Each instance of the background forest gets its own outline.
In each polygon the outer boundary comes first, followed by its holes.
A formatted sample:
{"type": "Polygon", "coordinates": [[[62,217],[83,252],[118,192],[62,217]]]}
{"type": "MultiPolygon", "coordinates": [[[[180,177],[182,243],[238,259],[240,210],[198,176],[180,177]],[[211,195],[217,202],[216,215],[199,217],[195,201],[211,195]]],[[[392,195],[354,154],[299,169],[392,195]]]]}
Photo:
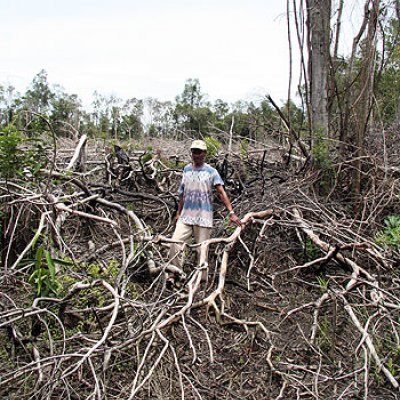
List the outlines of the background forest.
{"type": "Polygon", "coordinates": [[[220,399],[398,399],[400,387],[400,134],[400,5],[398,1],[365,0],[364,15],[348,55],[339,54],[343,1],[310,0],[288,3],[289,47],[299,49],[301,56],[301,73],[297,83],[290,75],[288,97],[283,103],[267,95],[258,102],[209,101],[198,79],[189,79],[174,100],[163,102],[153,98],[125,100],[94,93],[90,109],[85,109],[77,95],[65,93],[61,86],[49,83],[46,70],[39,71],[23,95],[11,87],[0,86],[0,214],[1,220],[0,335],[0,396],[5,399],[220,399]],[[208,161],[220,171],[237,214],[242,217],[243,227],[230,227],[225,211],[217,204],[214,237],[200,246],[188,245],[179,287],[167,287],[164,273],[172,268],[167,258],[182,167],[189,159],[188,144],[201,137],[208,145],[208,161]],[[195,252],[210,249],[208,264],[197,267],[195,252]],[[202,269],[208,270],[208,282],[201,284],[202,269]],[[298,94],[291,98],[292,86],[298,94]]]}

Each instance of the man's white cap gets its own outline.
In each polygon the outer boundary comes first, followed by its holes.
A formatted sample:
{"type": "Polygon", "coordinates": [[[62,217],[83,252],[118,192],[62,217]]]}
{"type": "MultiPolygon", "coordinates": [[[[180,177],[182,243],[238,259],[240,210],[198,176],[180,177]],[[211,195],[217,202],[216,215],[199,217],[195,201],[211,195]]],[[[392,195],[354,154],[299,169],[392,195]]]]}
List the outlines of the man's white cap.
{"type": "Polygon", "coordinates": [[[193,149],[198,149],[206,151],[207,149],[206,143],[202,140],[194,140],[192,143],[190,148],[193,149]]]}

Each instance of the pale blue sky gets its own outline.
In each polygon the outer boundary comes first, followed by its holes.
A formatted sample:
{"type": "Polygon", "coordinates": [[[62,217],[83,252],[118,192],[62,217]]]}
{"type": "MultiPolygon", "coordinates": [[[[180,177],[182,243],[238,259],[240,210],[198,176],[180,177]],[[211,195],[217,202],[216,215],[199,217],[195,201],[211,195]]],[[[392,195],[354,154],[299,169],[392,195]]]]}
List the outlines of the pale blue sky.
{"type": "Polygon", "coordinates": [[[0,0],[0,84],[11,84],[21,91],[25,90],[26,86],[41,69],[46,69],[50,84],[60,84],[69,93],[75,93],[85,102],[89,102],[95,90],[106,95],[112,94],[123,99],[153,97],[162,100],[173,100],[182,90],[187,78],[199,78],[204,93],[212,100],[219,98],[229,102],[258,99],[269,92],[278,102],[287,98],[289,66],[286,19],[286,1],[280,0],[70,0],[0,0]]]}

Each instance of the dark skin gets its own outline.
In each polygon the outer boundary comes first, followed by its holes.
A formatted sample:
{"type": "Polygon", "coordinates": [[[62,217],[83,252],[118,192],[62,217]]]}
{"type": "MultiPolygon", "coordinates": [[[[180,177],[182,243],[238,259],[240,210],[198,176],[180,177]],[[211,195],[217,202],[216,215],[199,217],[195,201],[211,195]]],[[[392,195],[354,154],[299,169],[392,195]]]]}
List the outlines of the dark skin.
{"type": "MultiPolygon", "coordinates": [[[[206,152],[205,150],[197,149],[192,149],[191,153],[192,157],[192,163],[195,168],[199,168],[203,166],[205,162],[206,152]]],[[[223,185],[216,185],[215,187],[220,199],[225,206],[228,211],[229,212],[233,211],[233,208],[229,198],[225,190],[223,185]]],[[[231,222],[232,222],[238,226],[242,226],[240,218],[235,214],[229,214],[229,218],[231,222]]],[[[184,198],[182,194],[179,199],[178,209],[177,211],[176,220],[178,220],[180,216],[183,206],[184,198]]]]}

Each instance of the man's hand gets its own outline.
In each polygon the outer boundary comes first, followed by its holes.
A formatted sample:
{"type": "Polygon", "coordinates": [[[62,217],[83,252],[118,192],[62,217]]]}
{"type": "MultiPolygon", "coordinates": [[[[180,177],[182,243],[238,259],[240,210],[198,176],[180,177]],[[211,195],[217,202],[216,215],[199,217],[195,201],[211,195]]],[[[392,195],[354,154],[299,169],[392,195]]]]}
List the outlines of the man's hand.
{"type": "Polygon", "coordinates": [[[241,227],[242,225],[241,221],[239,217],[235,215],[232,205],[228,196],[223,186],[219,184],[215,186],[216,190],[217,191],[219,195],[221,200],[225,206],[225,207],[229,212],[229,217],[230,221],[237,225],[241,227]]]}
{"type": "Polygon", "coordinates": [[[241,227],[242,225],[241,219],[235,214],[234,213],[230,213],[229,217],[230,221],[236,224],[236,225],[241,227]]]}

